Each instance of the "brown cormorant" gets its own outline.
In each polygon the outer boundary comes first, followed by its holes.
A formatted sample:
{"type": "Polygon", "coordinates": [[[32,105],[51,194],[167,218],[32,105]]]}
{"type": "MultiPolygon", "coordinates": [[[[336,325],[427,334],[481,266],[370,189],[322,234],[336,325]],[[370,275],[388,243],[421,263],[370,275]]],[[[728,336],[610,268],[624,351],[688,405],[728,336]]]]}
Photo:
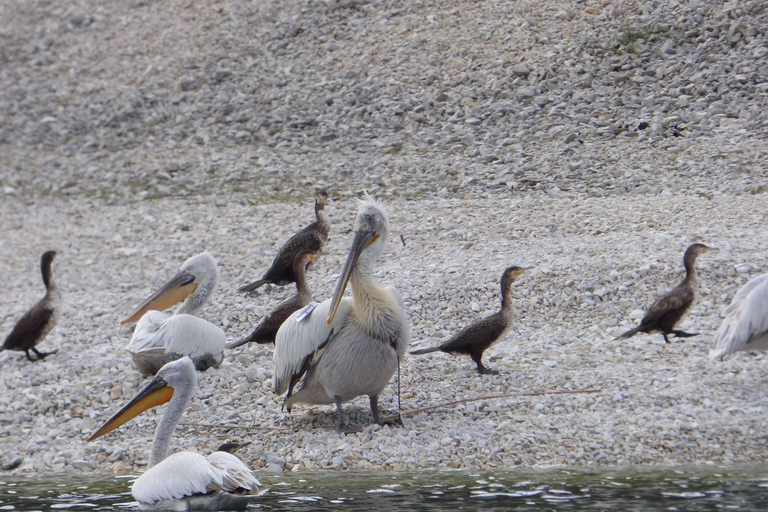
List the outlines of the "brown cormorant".
{"type": "Polygon", "coordinates": [[[41,360],[58,351],[40,352],[36,347],[50,332],[56,324],[60,315],[61,294],[52,277],[51,265],[57,254],[56,251],[46,251],[41,258],[41,269],[43,281],[47,290],[44,297],[22,316],[6,339],[0,350],[11,350],[24,351],[29,361],[41,360]],[[30,350],[37,355],[37,359],[33,359],[30,354],[30,350]]]}
{"type": "Polygon", "coordinates": [[[264,274],[261,279],[238,288],[238,292],[252,292],[265,284],[270,283],[281,286],[296,282],[296,277],[293,270],[293,264],[299,251],[306,250],[317,252],[321,252],[328,238],[330,229],[330,221],[324,210],[325,204],[328,196],[325,190],[321,190],[316,193],[315,207],[316,221],[312,223],[294,235],[285,242],[274,259],[271,266],[264,274]]]}
{"type": "Polygon", "coordinates": [[[458,333],[438,346],[429,348],[411,351],[410,354],[417,355],[440,351],[448,353],[468,354],[477,365],[477,369],[480,374],[499,374],[497,370],[488,369],[482,363],[481,359],[484,351],[501,338],[509,328],[514,317],[513,303],[510,296],[512,284],[519,275],[530,267],[511,266],[504,271],[501,278],[501,307],[500,311],[472,323],[465,327],[458,333]]]}
{"type": "Polygon", "coordinates": [[[263,319],[249,335],[226,345],[228,349],[234,348],[249,342],[254,342],[262,344],[274,343],[276,334],[282,323],[296,311],[308,305],[312,299],[312,294],[306,280],[306,268],[310,262],[316,260],[316,252],[304,250],[298,253],[294,261],[293,270],[296,277],[296,284],[297,292],[295,296],[283,302],[263,319]]]}
{"type": "Polygon", "coordinates": [[[684,264],[686,275],[682,282],[661,298],[654,302],[638,326],[618,336],[614,340],[629,338],[640,332],[647,333],[662,333],[665,342],[669,343],[668,334],[673,334],[677,337],[690,337],[698,335],[698,333],[688,333],[684,331],[673,329],[676,324],[692,305],[695,299],[697,284],[697,276],[695,268],[695,262],[698,256],[703,253],[717,251],[717,249],[710,248],[703,244],[695,243],[688,247],[684,255],[684,264]]]}

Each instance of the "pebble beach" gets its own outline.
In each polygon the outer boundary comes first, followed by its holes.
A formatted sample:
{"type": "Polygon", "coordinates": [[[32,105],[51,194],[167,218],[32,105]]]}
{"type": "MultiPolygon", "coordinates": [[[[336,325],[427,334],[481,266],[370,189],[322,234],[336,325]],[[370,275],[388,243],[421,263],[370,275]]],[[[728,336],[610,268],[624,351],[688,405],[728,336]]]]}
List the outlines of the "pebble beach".
{"type": "MultiPolygon", "coordinates": [[[[59,353],[30,364],[21,352],[0,352],[0,468],[12,473],[105,472],[142,472],[161,409],[150,411],[92,444],[84,439],[145,385],[124,348],[134,327],[117,323],[191,256],[206,249],[218,260],[220,285],[200,315],[237,339],[295,290],[271,285],[248,297],[234,290],[265,272],[283,241],[313,220],[312,202],[317,187],[329,191],[330,242],[307,276],[316,301],[330,298],[351,242],[358,197],[367,190],[389,209],[390,239],[374,275],[379,282],[396,286],[403,296],[411,327],[411,348],[436,345],[472,320],[498,310],[500,273],[509,265],[532,266],[512,287],[517,319],[505,338],[486,352],[484,362],[501,374],[479,376],[471,359],[440,353],[405,357],[400,369],[403,427],[372,425],[366,396],[344,404],[351,422],[364,426],[359,434],[338,434],[334,406],[297,407],[288,415],[273,392],[272,346],[247,346],[226,352],[221,367],[200,374],[199,389],[175,436],[171,448],[211,452],[224,441],[251,441],[238,455],[256,471],[542,467],[761,463],[768,455],[765,354],[741,352],[713,362],[708,356],[723,311],[739,287],[768,269],[768,6],[762,1],[411,2],[343,1],[67,2],[11,0],[0,5],[0,337],[5,338],[21,315],[44,294],[38,259],[46,249],[60,252],[52,271],[63,297],[62,317],[39,348],[59,353]],[[698,300],[678,327],[700,335],[667,345],[659,334],[612,340],[638,322],[652,302],[683,279],[682,251],[696,241],[720,249],[698,258],[698,300]]],[[[395,378],[379,400],[385,417],[398,413],[395,378]]]]}

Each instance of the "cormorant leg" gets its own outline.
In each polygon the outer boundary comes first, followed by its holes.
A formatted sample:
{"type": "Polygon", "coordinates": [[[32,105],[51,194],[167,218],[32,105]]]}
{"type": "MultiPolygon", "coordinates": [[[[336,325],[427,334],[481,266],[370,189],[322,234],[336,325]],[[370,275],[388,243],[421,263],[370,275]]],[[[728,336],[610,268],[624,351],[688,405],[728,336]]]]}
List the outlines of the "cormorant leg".
{"type": "Polygon", "coordinates": [[[670,343],[670,342],[667,336],[667,333],[662,333],[666,344],[670,343]]]}
{"type": "Polygon", "coordinates": [[[478,372],[482,375],[498,375],[500,371],[496,370],[493,370],[486,367],[482,364],[481,360],[477,359],[479,360],[476,360],[477,368],[478,372]]]}
{"type": "Polygon", "coordinates": [[[341,396],[337,395],[334,397],[339,417],[338,431],[344,433],[357,433],[362,429],[359,427],[350,427],[345,424],[343,418],[342,404],[342,400],[341,396]]]}
{"type": "Polygon", "coordinates": [[[37,359],[33,359],[30,354],[29,349],[25,349],[26,357],[30,362],[32,362],[37,361],[37,359]]]}
{"type": "Polygon", "coordinates": [[[373,422],[379,425],[382,424],[380,420],[378,406],[378,395],[374,395],[369,397],[372,414],[373,418],[373,422]]]}
{"type": "Polygon", "coordinates": [[[670,331],[677,337],[683,337],[683,338],[687,337],[691,337],[699,335],[699,333],[688,333],[684,331],[680,330],[672,330],[674,331],[670,331]]]}
{"type": "Polygon", "coordinates": [[[55,354],[58,350],[54,350],[49,352],[41,352],[36,349],[36,348],[32,347],[31,350],[38,356],[38,360],[42,360],[49,355],[55,354]]]}

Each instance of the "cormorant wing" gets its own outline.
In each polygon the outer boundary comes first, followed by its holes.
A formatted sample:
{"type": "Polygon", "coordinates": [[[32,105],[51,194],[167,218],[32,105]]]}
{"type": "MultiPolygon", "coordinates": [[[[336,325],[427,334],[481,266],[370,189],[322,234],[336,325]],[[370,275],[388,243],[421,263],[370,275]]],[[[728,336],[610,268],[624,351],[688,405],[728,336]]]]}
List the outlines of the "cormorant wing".
{"type": "Polygon", "coordinates": [[[54,313],[54,310],[48,307],[41,301],[36,304],[22,316],[5,340],[4,344],[5,348],[10,348],[22,346],[26,342],[32,342],[35,338],[50,320],[54,313]]]}

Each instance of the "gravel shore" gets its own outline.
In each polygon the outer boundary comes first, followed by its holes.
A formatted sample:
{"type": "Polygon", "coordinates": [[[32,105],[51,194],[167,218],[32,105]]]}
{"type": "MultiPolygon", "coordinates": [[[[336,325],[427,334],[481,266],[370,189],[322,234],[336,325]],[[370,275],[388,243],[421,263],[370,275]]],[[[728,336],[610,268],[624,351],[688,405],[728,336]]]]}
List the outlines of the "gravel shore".
{"type": "MultiPolygon", "coordinates": [[[[284,239],[311,221],[315,187],[328,189],[332,240],[307,277],[317,300],[329,299],[350,244],[357,196],[367,189],[389,208],[392,235],[375,277],[400,289],[411,321],[412,348],[436,344],[470,321],[499,308],[499,276],[507,265],[535,266],[512,286],[518,317],[509,336],[486,352],[486,366],[502,371],[499,376],[479,376],[469,358],[437,354],[406,358],[401,367],[404,411],[466,399],[513,394],[439,407],[406,416],[404,428],[372,426],[365,397],[344,406],[364,432],[346,436],[336,433],[334,407],[298,407],[288,416],[272,392],[271,347],[248,346],[226,352],[221,368],[207,372],[172,445],[185,449],[212,451],[223,439],[253,441],[240,455],[253,467],[272,471],[335,468],[515,467],[547,465],[729,463],[765,461],[765,355],[740,352],[716,363],[707,358],[722,312],[740,285],[768,269],[768,32],[768,6],[762,1],[728,2],[370,2],[362,0],[315,2],[54,2],[13,0],[0,4],[0,279],[0,337],[43,293],[38,257],[49,248],[60,252],[53,271],[65,305],[59,325],[40,347],[60,352],[33,365],[19,352],[0,353],[0,468],[17,472],[91,471],[136,472],[145,466],[158,412],[146,414],[93,444],[83,440],[144,384],[123,348],[133,329],[117,322],[193,254],[208,249],[220,263],[221,285],[201,314],[236,339],[294,290],[272,287],[247,298],[234,289],[265,271],[284,239]],[[654,299],[683,279],[682,252],[693,241],[721,249],[698,259],[700,297],[680,327],[699,336],[666,346],[660,335],[611,340],[636,323],[654,299]],[[545,394],[539,392],[585,390],[595,393],[545,394]]],[[[394,380],[380,401],[385,415],[397,411],[394,380]]]]}

